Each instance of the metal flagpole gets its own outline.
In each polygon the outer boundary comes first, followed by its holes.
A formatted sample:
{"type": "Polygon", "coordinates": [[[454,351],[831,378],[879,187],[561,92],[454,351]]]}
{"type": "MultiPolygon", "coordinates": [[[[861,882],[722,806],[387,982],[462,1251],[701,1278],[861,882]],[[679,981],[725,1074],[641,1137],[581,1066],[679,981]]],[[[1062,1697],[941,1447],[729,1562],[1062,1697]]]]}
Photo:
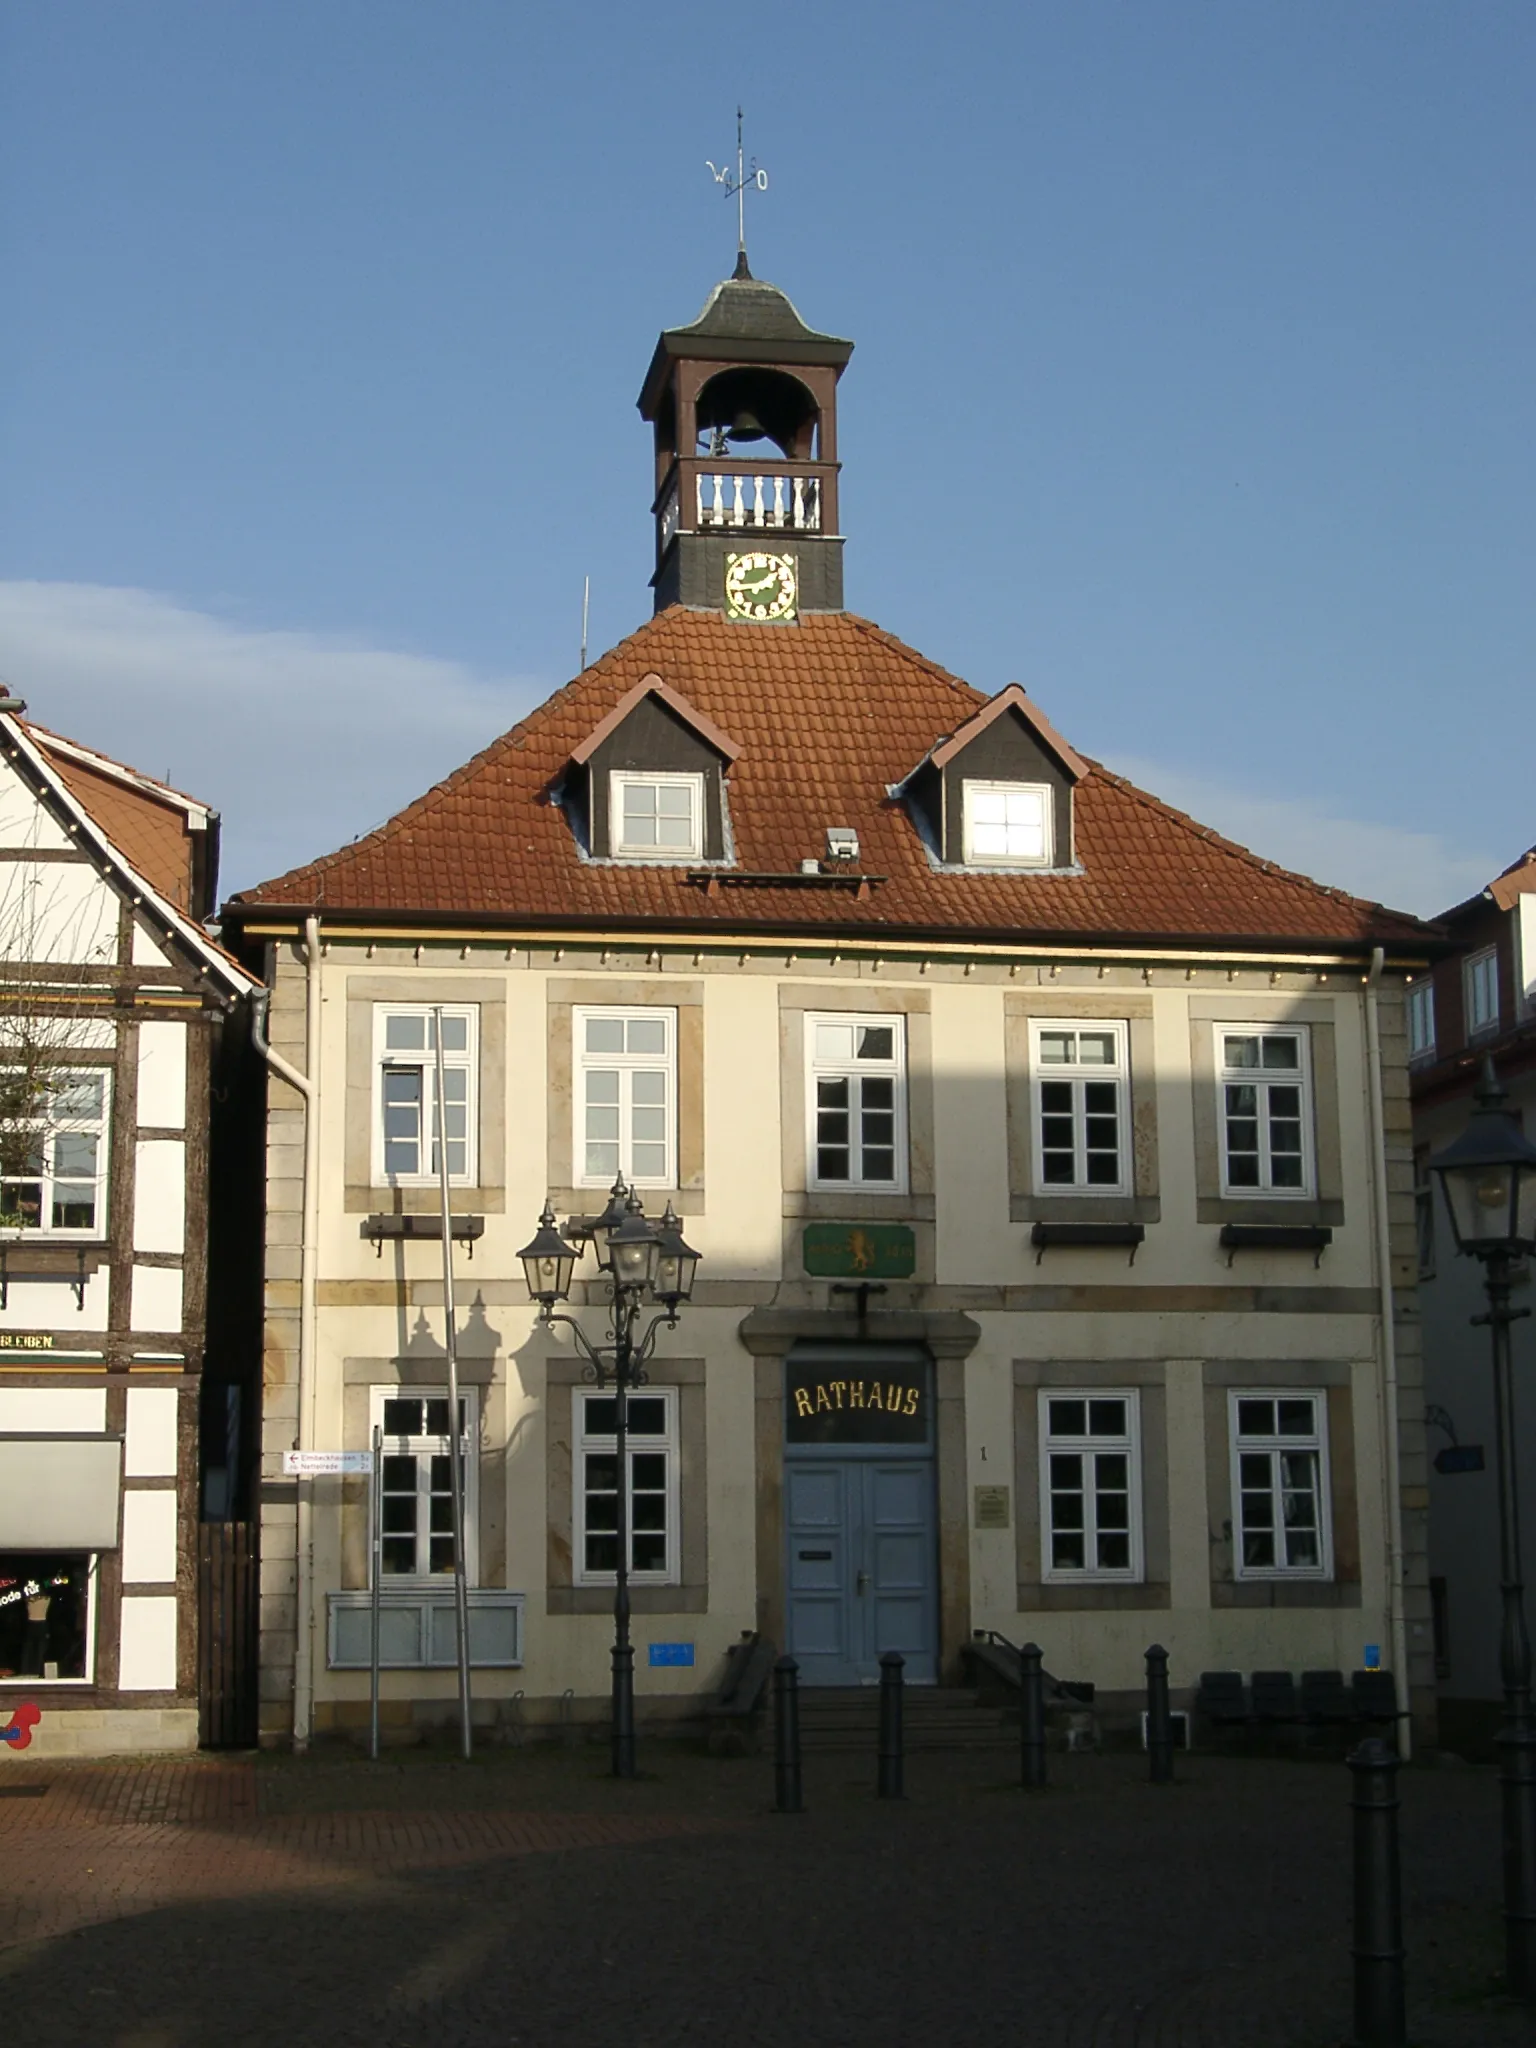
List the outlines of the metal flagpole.
{"type": "Polygon", "coordinates": [[[457,1660],[462,1754],[466,1760],[472,1755],[472,1735],[462,1439],[456,1347],[456,1314],[454,1297],[442,1006],[433,1006],[440,1207],[442,1240],[453,1532],[453,1563],[457,1660]]]}
{"type": "Polygon", "coordinates": [[[380,1661],[380,1615],[382,1556],[382,1426],[375,1424],[372,1433],[371,1485],[370,1495],[372,1512],[370,1538],[371,1562],[370,1645],[370,1758],[377,1761],[379,1755],[380,1661]]]}

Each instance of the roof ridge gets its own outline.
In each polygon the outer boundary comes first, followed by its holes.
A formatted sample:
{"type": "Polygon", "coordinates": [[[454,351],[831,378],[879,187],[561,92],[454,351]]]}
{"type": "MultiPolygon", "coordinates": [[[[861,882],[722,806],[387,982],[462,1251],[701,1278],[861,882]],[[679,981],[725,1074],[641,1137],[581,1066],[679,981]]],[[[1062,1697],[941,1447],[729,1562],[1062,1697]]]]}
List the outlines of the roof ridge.
{"type": "Polygon", "coordinates": [[[99,748],[47,728],[35,720],[18,714],[18,721],[38,738],[39,744],[46,750],[55,745],[77,751],[85,760],[86,765],[93,762],[132,778],[135,784],[142,786],[145,794],[161,793],[209,813],[215,808],[208,801],[105,753],[99,748]]]}

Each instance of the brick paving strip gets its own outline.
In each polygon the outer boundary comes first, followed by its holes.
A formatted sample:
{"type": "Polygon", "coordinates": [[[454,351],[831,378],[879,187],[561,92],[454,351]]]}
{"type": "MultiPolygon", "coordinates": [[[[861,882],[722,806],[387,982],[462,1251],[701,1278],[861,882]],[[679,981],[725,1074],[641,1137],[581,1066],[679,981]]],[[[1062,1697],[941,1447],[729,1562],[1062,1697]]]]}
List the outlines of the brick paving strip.
{"type": "MultiPolygon", "coordinates": [[[[16,1763],[0,1774],[0,2013],[28,2048],[322,2048],[685,2048],[742,2033],[758,2048],[1035,2048],[1338,2048],[1349,2032],[1348,1785],[1336,1767],[1199,1758],[1178,1788],[1148,1788],[1139,1757],[1055,1758],[1049,1792],[1020,1795],[1000,1757],[910,1758],[906,1803],[875,1802],[864,1758],[808,1759],[808,1814],[792,1820],[769,1814],[770,1769],[763,1759],[723,1763],[656,1746],[650,1780],[616,1787],[595,1752],[500,1752],[468,1766],[428,1756],[402,1762],[197,1760],[111,1765],[16,1763]]],[[[1413,1772],[1403,1786],[1413,2048],[1530,2048],[1536,2028],[1486,1993],[1498,1952],[1497,1790],[1487,1773],[1413,1772]]]]}

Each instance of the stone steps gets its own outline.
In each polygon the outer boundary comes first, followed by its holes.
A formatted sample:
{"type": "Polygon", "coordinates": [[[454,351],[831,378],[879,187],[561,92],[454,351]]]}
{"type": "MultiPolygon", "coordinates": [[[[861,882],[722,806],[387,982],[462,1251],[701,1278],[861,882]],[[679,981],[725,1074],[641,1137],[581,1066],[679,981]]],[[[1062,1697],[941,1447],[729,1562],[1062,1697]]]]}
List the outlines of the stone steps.
{"type": "MultiPolygon", "coordinates": [[[[904,1748],[912,1752],[1013,1747],[1017,1744],[1017,1716],[1009,1717],[995,1705],[984,1705],[973,1690],[959,1688],[914,1686],[903,1689],[904,1748]]],[[[803,1752],[860,1751],[875,1757],[878,1747],[879,1687],[801,1689],[799,1696],[801,1739],[803,1752]]]]}

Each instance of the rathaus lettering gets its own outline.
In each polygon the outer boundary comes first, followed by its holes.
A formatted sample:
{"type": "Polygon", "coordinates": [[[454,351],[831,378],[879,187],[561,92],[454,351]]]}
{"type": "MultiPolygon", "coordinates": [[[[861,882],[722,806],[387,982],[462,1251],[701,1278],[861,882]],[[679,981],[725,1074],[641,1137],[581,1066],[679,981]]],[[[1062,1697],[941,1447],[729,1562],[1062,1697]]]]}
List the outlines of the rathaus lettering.
{"type": "Polygon", "coordinates": [[[848,1410],[877,1410],[894,1415],[917,1416],[920,1391],[918,1387],[899,1383],[857,1379],[836,1379],[809,1387],[798,1387],[793,1390],[797,1417],[848,1410]]]}

